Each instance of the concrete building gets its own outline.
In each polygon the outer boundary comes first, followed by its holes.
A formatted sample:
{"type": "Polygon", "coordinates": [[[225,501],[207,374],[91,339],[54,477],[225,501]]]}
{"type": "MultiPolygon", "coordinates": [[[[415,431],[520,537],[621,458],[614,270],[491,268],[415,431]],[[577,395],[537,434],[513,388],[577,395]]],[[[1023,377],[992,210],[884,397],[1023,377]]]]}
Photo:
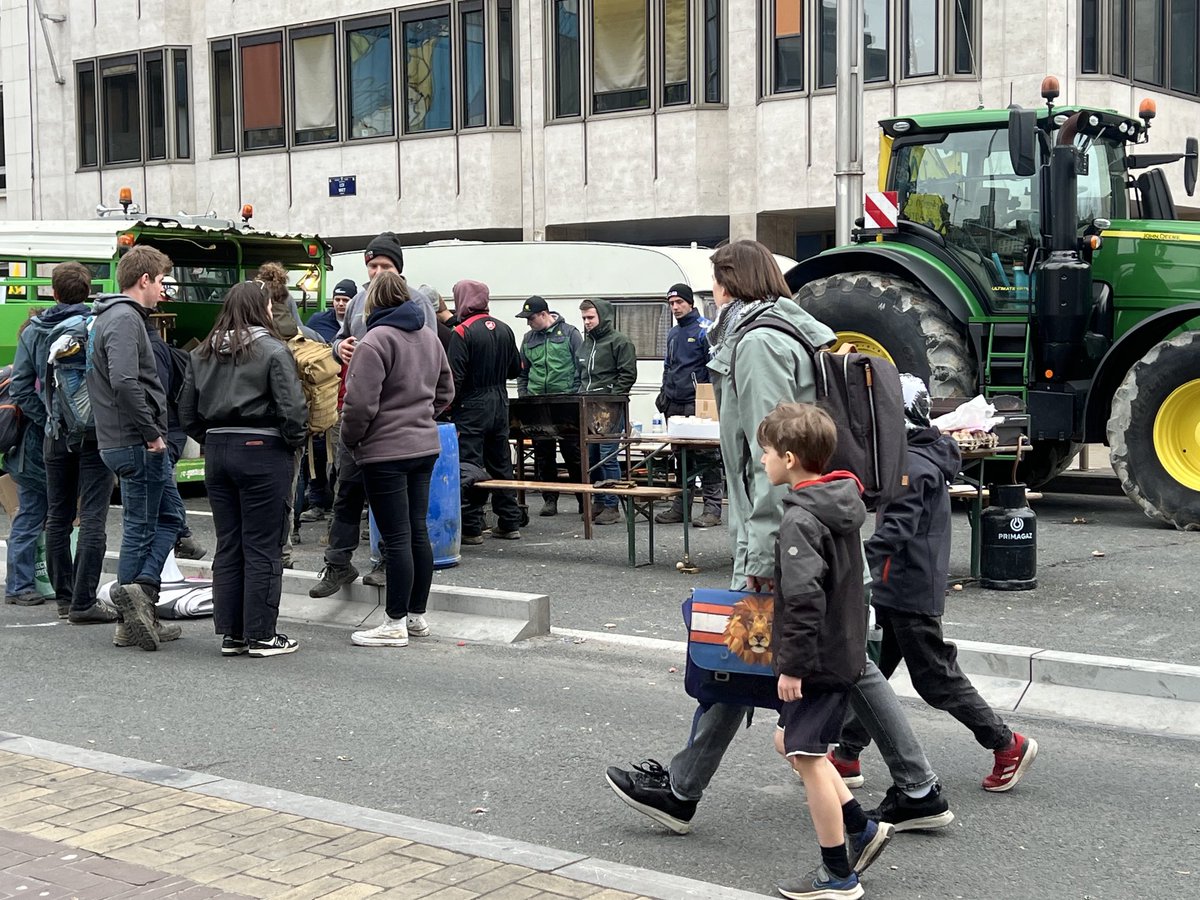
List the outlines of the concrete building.
{"type": "MultiPolygon", "coordinates": [[[[256,225],[277,231],[317,231],[345,250],[383,229],[397,230],[412,244],[445,237],[485,239],[592,239],[671,244],[752,236],[791,256],[809,256],[832,241],[834,182],[834,0],[23,0],[0,0],[0,101],[3,107],[0,218],[86,218],[128,184],[144,211],[209,211],[231,216],[246,202],[254,204],[256,225]]],[[[877,118],[939,110],[1037,104],[1039,82],[1049,72],[1063,80],[1063,102],[1092,104],[1134,114],[1143,95],[1159,101],[1150,151],[1179,150],[1198,119],[1200,0],[1068,0],[1046,3],[988,0],[866,0],[866,159],[876,159],[877,118]]],[[[1182,188],[1182,166],[1168,170],[1183,215],[1200,215],[1182,188]]]]}

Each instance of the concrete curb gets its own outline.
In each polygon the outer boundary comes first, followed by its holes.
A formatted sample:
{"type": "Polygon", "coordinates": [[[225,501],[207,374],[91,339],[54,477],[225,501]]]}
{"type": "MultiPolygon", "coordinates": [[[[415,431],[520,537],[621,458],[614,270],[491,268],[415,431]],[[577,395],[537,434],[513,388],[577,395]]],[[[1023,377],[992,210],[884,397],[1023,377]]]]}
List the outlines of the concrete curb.
{"type": "Polygon", "coordinates": [[[400,838],[462,854],[522,866],[603,888],[616,888],[659,900],[763,900],[764,895],[635,867],[552,848],[358,806],[133,759],[106,753],[0,731],[0,749],[15,753],[223,799],[400,838]]]}

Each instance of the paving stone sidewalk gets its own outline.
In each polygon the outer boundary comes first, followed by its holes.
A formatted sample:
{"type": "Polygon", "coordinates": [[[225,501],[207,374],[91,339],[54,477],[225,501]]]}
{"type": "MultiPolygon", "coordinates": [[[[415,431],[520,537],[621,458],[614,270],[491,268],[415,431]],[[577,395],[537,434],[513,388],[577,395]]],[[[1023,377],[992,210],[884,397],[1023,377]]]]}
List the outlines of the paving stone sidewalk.
{"type": "Polygon", "coordinates": [[[560,900],[564,897],[594,900],[647,900],[632,894],[478,856],[472,856],[373,832],[17,753],[0,751],[0,898],[106,900],[129,897],[223,898],[249,897],[288,900],[376,898],[391,900],[560,900]]]}

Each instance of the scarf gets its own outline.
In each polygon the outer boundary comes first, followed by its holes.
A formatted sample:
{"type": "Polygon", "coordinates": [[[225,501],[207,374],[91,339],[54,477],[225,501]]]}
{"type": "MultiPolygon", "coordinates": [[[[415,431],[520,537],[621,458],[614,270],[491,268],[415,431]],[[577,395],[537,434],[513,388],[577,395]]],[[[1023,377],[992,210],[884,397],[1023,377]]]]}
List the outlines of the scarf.
{"type": "Polygon", "coordinates": [[[748,315],[753,315],[771,305],[775,301],[746,301],[739,299],[734,299],[719,309],[716,320],[709,332],[710,357],[715,357],[725,339],[734,332],[739,322],[748,315]]]}

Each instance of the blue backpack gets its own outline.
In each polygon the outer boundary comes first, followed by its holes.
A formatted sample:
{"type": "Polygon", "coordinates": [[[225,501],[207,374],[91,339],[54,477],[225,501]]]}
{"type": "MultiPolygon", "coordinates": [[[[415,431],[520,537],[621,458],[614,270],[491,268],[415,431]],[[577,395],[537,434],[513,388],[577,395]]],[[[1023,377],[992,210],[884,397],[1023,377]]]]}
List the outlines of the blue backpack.
{"type": "Polygon", "coordinates": [[[65,437],[69,447],[78,448],[89,434],[94,434],[95,426],[94,416],[87,385],[87,375],[92,367],[92,349],[90,339],[95,320],[94,314],[71,316],[60,323],[50,332],[46,379],[50,411],[51,437],[65,437]]]}
{"type": "Polygon", "coordinates": [[[718,703],[779,710],[782,704],[778,697],[776,677],[771,664],[774,650],[771,646],[771,630],[774,600],[772,596],[739,591],[695,589],[682,606],[684,620],[688,630],[688,644],[684,683],[685,691],[705,709],[718,703]]]}

